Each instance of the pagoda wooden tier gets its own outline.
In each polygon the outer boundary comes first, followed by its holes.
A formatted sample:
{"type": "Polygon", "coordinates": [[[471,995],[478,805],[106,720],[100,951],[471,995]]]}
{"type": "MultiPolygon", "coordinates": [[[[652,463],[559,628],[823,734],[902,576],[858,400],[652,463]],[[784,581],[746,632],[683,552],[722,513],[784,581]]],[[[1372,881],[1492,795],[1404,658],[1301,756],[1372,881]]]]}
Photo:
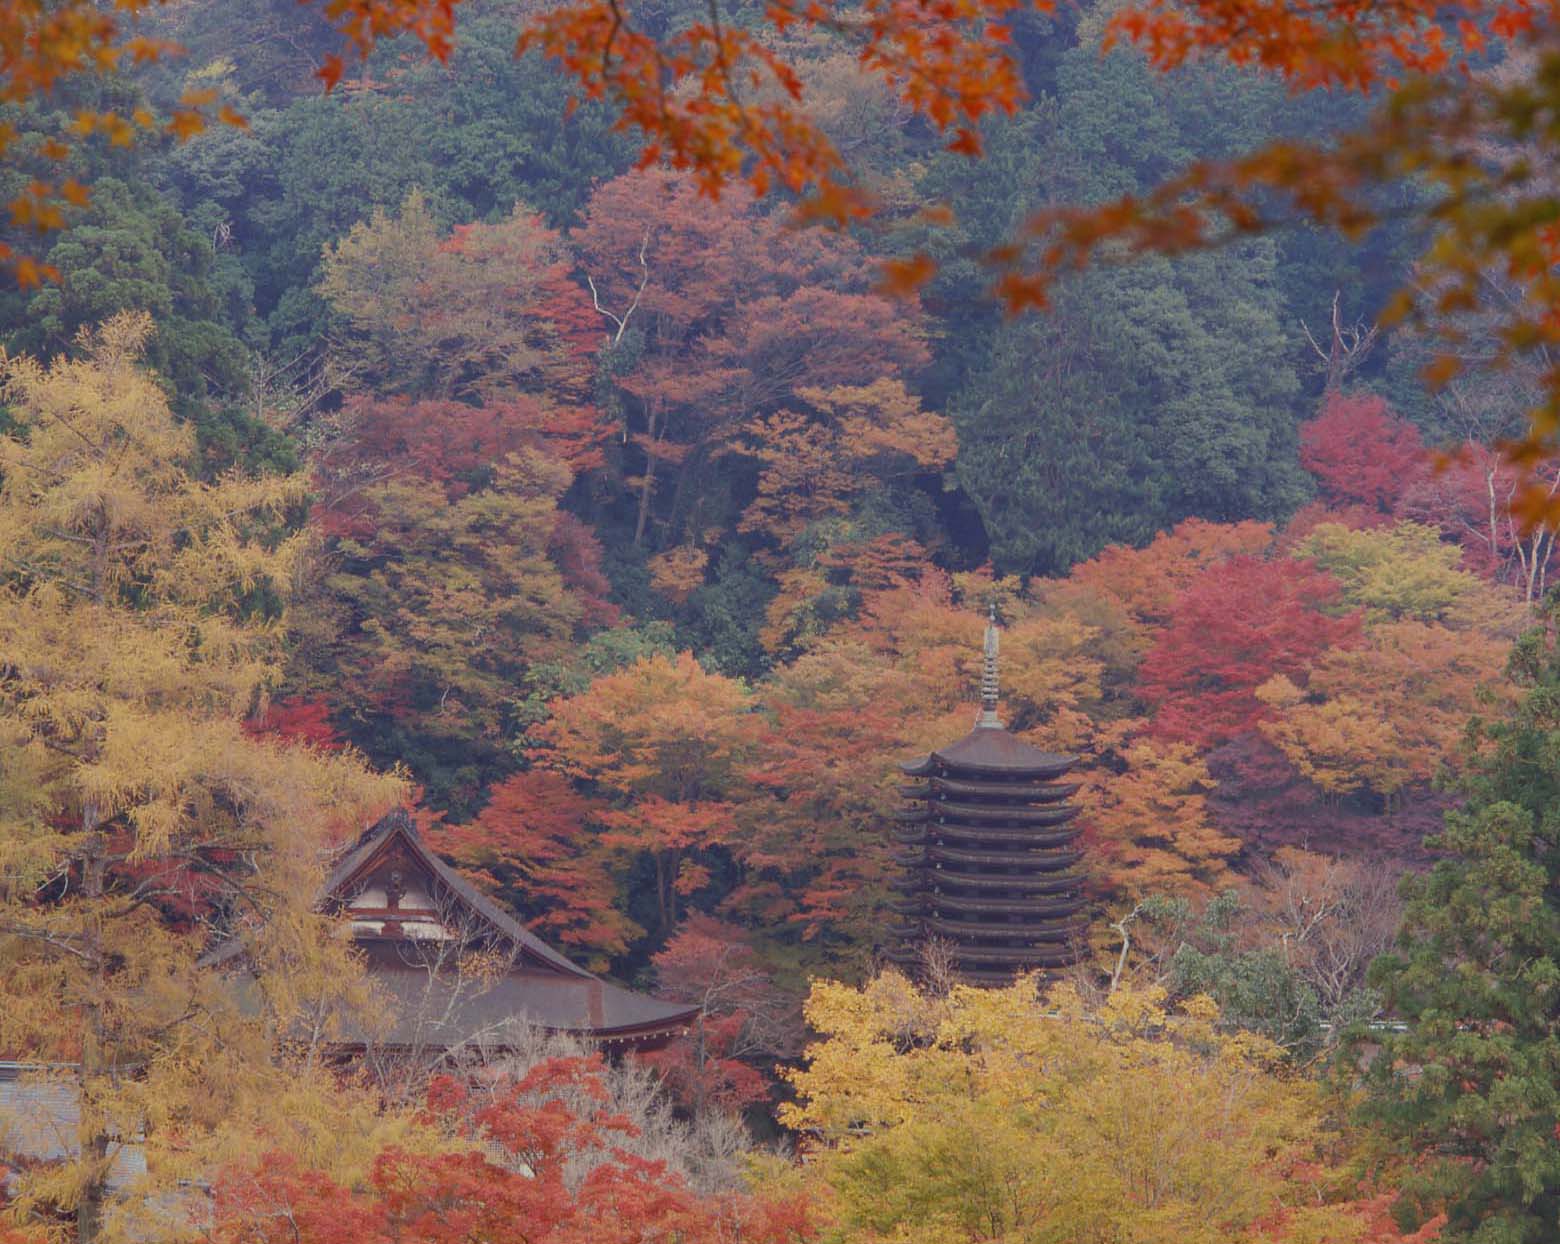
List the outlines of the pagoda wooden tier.
{"type": "Polygon", "coordinates": [[[1059,781],[1076,763],[1075,757],[1041,751],[1008,732],[997,716],[997,632],[993,621],[987,632],[981,713],[970,735],[900,768],[912,780],[900,788],[908,802],[893,833],[905,871],[898,898],[889,906],[906,921],[892,927],[893,943],[885,952],[888,959],[917,971],[926,963],[929,942],[942,943],[957,977],[974,984],[1006,984],[1023,971],[1061,968],[1076,961],[1086,927],[1076,807],[1067,802],[1080,785],[1059,781]]]}
{"type": "MultiPolygon", "coordinates": [[[[688,1029],[698,1008],[665,1002],[611,983],[573,964],[451,869],[422,841],[408,812],[397,809],[368,829],[338,862],[324,888],[320,909],[343,917],[386,1009],[369,1031],[348,1034],[341,1050],[452,1052],[462,1048],[502,1049],[517,1024],[580,1036],[621,1048],[654,1048],[688,1029]]],[[[213,963],[243,955],[235,944],[211,955],[213,963]]]]}

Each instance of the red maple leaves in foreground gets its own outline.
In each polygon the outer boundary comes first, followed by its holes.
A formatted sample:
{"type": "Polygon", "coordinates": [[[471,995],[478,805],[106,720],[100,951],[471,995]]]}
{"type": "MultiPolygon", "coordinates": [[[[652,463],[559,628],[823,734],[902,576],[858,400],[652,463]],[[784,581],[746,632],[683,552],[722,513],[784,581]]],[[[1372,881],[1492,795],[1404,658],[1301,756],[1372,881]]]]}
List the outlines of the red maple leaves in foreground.
{"type": "Polygon", "coordinates": [[[425,1121],[446,1136],[443,1150],[430,1152],[390,1146],[374,1157],[366,1179],[350,1187],[278,1153],[265,1154],[252,1168],[230,1171],[216,1189],[214,1238],[222,1244],[469,1244],[473,1241],[522,1239],[528,1244],[634,1244],[674,1238],[686,1244],[736,1240],[778,1244],[806,1231],[807,1213],[799,1201],[776,1201],[741,1194],[699,1195],[663,1163],[630,1153],[622,1145],[635,1134],[632,1122],[611,1110],[599,1056],[550,1058],[515,1080],[484,1092],[446,1077],[430,1086],[425,1121]]]}

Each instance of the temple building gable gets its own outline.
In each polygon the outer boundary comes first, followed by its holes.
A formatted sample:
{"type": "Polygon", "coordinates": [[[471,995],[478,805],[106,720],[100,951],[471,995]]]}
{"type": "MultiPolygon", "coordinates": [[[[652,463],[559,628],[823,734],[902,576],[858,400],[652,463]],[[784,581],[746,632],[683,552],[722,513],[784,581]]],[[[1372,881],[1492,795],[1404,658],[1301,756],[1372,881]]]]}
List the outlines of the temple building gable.
{"type": "MultiPolygon", "coordinates": [[[[365,831],[332,870],[318,904],[322,911],[344,917],[349,934],[362,952],[369,975],[386,1004],[373,1031],[349,1031],[342,1051],[368,1050],[434,1053],[468,1048],[501,1049],[517,1024],[577,1035],[612,1045],[655,1047],[687,1029],[698,1009],[635,992],[594,975],[556,951],[444,862],[422,840],[408,812],[398,808],[365,831]]],[[[235,942],[209,956],[209,964],[237,963],[244,952],[235,942]]]]}

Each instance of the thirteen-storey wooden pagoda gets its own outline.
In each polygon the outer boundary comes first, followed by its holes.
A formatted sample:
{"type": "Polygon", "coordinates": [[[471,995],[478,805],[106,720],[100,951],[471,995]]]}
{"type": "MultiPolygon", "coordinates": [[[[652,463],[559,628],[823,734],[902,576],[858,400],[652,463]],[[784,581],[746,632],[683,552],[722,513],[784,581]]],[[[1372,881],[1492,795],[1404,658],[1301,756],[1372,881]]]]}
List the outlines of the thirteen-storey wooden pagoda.
{"type": "Polygon", "coordinates": [[[1006,984],[1023,971],[1062,967],[1074,961],[1084,927],[1077,809],[1067,802],[1080,784],[1059,782],[1078,758],[1041,751],[1009,733],[998,716],[998,632],[994,614],[986,632],[981,712],[970,735],[900,768],[912,780],[900,789],[908,800],[894,835],[906,871],[899,899],[892,906],[907,922],[896,926],[887,958],[916,970],[925,965],[929,943],[940,943],[957,978],[974,984],[1006,984]]]}

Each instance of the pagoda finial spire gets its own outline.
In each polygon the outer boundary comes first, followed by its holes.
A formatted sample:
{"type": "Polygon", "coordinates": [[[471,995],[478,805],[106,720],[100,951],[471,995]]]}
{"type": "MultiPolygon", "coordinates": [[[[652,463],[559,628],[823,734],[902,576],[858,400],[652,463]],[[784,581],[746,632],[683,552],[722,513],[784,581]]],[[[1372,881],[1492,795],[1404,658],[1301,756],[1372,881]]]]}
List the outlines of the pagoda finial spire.
{"type": "Polygon", "coordinates": [[[1000,632],[997,622],[996,605],[994,601],[990,605],[984,643],[984,659],[981,686],[981,698],[982,710],[977,720],[977,726],[1001,728],[1002,724],[997,712],[999,697],[999,683],[998,664],[1000,632]]]}

